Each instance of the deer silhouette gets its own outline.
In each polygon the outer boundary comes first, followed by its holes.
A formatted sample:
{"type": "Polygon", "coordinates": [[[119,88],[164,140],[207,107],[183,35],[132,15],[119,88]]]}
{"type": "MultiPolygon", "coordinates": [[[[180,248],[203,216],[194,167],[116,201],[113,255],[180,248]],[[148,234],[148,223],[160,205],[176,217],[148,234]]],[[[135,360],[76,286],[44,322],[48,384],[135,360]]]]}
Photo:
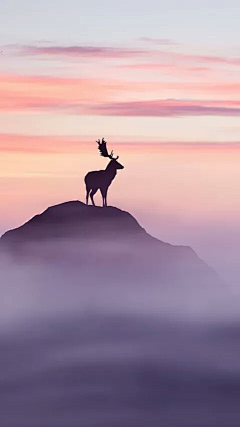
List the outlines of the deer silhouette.
{"type": "Polygon", "coordinates": [[[88,172],[84,179],[86,186],[86,204],[88,204],[89,194],[93,205],[95,206],[93,197],[98,190],[99,189],[101,193],[103,201],[103,207],[107,205],[107,195],[108,189],[111,183],[115,177],[118,169],[122,169],[125,167],[116,160],[120,157],[118,155],[115,159],[113,156],[113,150],[109,155],[106,144],[106,142],[103,137],[101,143],[100,140],[96,141],[98,144],[98,149],[101,156],[110,158],[110,162],[108,164],[105,170],[94,171],[88,172]]]}

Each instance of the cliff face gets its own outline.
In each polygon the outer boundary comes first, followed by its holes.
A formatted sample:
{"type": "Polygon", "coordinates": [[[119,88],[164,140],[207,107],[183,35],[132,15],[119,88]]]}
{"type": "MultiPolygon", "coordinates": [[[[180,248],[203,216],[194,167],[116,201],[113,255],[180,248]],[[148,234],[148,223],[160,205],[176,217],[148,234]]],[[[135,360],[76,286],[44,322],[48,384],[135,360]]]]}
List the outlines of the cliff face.
{"type": "Polygon", "coordinates": [[[147,233],[130,214],[114,207],[103,208],[90,206],[78,201],[73,201],[50,207],[40,215],[36,215],[29,221],[20,227],[5,233],[0,240],[0,251],[18,262],[46,264],[70,265],[72,269],[86,272],[97,279],[106,279],[115,272],[114,281],[123,280],[135,280],[155,281],[168,284],[187,283],[195,282],[195,284],[218,283],[219,279],[216,273],[201,260],[197,256],[195,252],[189,247],[170,245],[154,238],[147,233]]]}

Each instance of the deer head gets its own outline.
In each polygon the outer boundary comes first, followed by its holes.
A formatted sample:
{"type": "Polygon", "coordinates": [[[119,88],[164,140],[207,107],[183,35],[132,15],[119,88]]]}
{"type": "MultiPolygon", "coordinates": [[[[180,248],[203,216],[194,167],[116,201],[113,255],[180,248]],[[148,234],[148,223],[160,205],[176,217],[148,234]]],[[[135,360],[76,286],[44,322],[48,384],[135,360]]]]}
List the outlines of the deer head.
{"type": "Polygon", "coordinates": [[[101,156],[110,158],[112,162],[113,161],[115,165],[116,170],[117,169],[121,169],[125,168],[116,160],[120,157],[118,155],[115,159],[113,156],[113,149],[110,154],[108,153],[107,146],[107,142],[102,137],[102,143],[99,138],[96,142],[98,143],[98,149],[100,153],[101,156]]]}

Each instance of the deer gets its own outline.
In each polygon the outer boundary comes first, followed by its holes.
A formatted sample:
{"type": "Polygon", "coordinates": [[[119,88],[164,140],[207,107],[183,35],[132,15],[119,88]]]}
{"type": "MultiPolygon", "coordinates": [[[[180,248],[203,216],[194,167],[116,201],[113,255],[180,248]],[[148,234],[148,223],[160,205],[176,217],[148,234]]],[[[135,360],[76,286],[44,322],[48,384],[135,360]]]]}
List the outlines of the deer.
{"type": "Polygon", "coordinates": [[[92,203],[93,207],[95,205],[93,197],[98,190],[100,190],[102,196],[103,202],[103,207],[107,207],[107,195],[108,189],[113,180],[117,174],[117,170],[124,169],[124,166],[117,161],[119,157],[114,158],[114,154],[112,150],[109,155],[107,148],[107,143],[103,137],[101,143],[99,138],[97,141],[98,147],[101,156],[111,159],[105,170],[92,171],[88,172],[84,179],[86,187],[86,203],[88,206],[89,193],[92,203]]]}

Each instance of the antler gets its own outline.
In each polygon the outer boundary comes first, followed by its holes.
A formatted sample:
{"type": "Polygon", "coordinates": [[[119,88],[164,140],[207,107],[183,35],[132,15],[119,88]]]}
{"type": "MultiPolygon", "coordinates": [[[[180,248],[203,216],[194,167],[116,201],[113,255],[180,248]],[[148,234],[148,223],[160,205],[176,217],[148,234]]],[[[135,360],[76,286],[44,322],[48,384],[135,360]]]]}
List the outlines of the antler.
{"type": "Polygon", "coordinates": [[[112,149],[111,154],[108,153],[107,146],[106,147],[107,142],[106,142],[103,137],[101,143],[99,138],[96,142],[98,143],[98,149],[100,153],[101,156],[110,158],[112,160],[116,160],[120,157],[118,155],[115,159],[113,156],[113,151],[112,149]]]}

